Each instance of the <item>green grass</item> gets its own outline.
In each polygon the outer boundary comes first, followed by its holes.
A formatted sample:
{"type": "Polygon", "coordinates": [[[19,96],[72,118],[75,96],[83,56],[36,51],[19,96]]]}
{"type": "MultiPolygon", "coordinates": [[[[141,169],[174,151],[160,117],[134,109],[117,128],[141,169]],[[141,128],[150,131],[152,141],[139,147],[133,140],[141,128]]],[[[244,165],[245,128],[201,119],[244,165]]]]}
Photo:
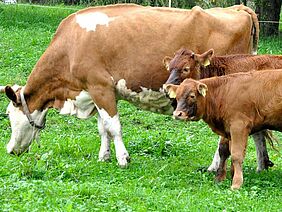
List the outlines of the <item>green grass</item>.
{"type": "MultiPolygon", "coordinates": [[[[98,134],[96,117],[85,121],[79,120],[73,117],[61,116],[55,111],[51,110],[48,115],[47,126],[41,135],[41,149],[34,143],[31,151],[23,156],[17,157],[6,154],[5,147],[10,137],[11,133],[9,122],[4,116],[5,110],[8,102],[3,94],[0,98],[0,131],[1,135],[0,146],[0,211],[224,211],[276,211],[281,210],[282,192],[281,194],[282,161],[281,154],[269,149],[271,159],[276,165],[268,171],[257,175],[255,153],[253,141],[250,141],[244,166],[244,184],[241,190],[234,192],[230,190],[231,179],[229,175],[227,180],[220,184],[215,184],[213,180],[214,174],[200,171],[209,165],[216,147],[218,138],[203,122],[187,123],[172,120],[170,116],[159,115],[137,109],[126,102],[119,102],[119,108],[123,131],[124,142],[131,156],[131,162],[128,169],[120,169],[117,165],[113,150],[112,162],[106,163],[97,162],[100,143],[100,139],[98,134]]],[[[48,45],[59,22],[73,10],[0,5],[0,84],[24,84],[34,65],[48,45]]],[[[282,54],[282,48],[281,37],[270,39],[261,39],[259,53],[282,54]]]]}

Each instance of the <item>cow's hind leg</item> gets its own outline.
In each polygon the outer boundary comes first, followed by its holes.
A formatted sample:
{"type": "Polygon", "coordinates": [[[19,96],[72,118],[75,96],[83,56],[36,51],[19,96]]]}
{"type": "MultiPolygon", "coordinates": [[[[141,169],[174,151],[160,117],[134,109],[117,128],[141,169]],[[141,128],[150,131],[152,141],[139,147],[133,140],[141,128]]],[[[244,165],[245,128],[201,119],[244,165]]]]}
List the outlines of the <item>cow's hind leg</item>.
{"type": "Polygon", "coordinates": [[[254,140],[256,148],[257,162],[258,168],[257,166],[257,171],[259,172],[273,166],[274,165],[269,159],[268,153],[267,150],[265,135],[266,137],[266,131],[264,130],[265,131],[261,131],[254,134],[252,136],[254,140]]]}
{"type": "Polygon", "coordinates": [[[208,171],[211,172],[217,172],[218,168],[219,168],[220,158],[219,150],[221,141],[221,139],[223,139],[221,136],[218,142],[218,146],[214,155],[213,160],[211,164],[208,168],[208,171]]]}
{"type": "Polygon", "coordinates": [[[98,114],[98,127],[99,133],[101,137],[101,144],[99,154],[99,161],[109,161],[110,159],[110,139],[111,139],[104,125],[103,119],[101,117],[99,113],[98,114]]]}

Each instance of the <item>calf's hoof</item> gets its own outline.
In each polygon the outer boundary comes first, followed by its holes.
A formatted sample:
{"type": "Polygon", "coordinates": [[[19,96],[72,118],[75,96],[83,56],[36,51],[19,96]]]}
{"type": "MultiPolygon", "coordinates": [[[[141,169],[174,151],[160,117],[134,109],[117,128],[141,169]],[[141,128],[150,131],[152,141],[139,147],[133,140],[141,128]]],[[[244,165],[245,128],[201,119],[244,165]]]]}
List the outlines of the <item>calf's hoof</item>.
{"type": "Polygon", "coordinates": [[[240,189],[241,185],[237,184],[231,186],[231,190],[236,190],[240,189]]]}

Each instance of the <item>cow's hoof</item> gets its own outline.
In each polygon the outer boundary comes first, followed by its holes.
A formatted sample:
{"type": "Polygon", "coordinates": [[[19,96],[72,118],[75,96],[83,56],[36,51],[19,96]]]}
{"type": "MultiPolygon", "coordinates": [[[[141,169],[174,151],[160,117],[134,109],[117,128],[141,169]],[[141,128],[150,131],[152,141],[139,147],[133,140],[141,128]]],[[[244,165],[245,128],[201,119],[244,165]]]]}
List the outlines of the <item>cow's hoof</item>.
{"type": "Polygon", "coordinates": [[[98,161],[101,162],[110,162],[111,161],[110,154],[104,154],[103,156],[99,156],[99,157],[98,161]]]}
{"type": "Polygon", "coordinates": [[[272,161],[269,160],[265,161],[265,163],[261,166],[256,168],[258,169],[256,170],[258,173],[264,171],[264,170],[268,170],[269,167],[273,167],[274,165],[274,163],[272,161]]]}
{"type": "Polygon", "coordinates": [[[271,161],[269,159],[266,163],[267,170],[269,167],[273,167],[274,165],[275,164],[271,161]]]}
{"type": "Polygon", "coordinates": [[[225,180],[226,178],[226,174],[220,174],[222,175],[217,175],[215,178],[215,182],[218,183],[219,183],[225,180]]]}
{"type": "Polygon", "coordinates": [[[125,154],[122,156],[117,157],[118,163],[121,168],[127,168],[128,166],[129,161],[130,163],[130,156],[127,154],[125,154]]]}
{"type": "Polygon", "coordinates": [[[209,172],[217,172],[218,168],[218,166],[213,164],[209,166],[207,170],[209,172]]]}
{"type": "Polygon", "coordinates": [[[237,184],[231,186],[231,190],[236,190],[240,189],[241,186],[239,185],[235,185],[237,184]]]}

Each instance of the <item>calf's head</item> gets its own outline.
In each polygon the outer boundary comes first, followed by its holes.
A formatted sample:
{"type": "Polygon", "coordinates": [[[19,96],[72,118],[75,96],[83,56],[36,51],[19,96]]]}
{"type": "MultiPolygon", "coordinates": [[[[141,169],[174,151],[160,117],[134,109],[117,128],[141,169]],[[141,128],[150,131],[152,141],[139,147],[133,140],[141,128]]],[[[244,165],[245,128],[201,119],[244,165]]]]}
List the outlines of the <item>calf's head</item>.
{"type": "Polygon", "coordinates": [[[174,112],[173,113],[174,118],[183,120],[187,120],[196,121],[201,119],[203,114],[203,101],[206,95],[206,93],[208,89],[206,85],[198,81],[191,79],[186,79],[179,85],[167,84],[165,87],[171,98],[176,98],[177,102],[177,106],[174,112]]]}
{"type": "Polygon", "coordinates": [[[7,86],[0,92],[5,92],[8,98],[11,100],[7,108],[7,112],[10,120],[12,131],[11,139],[7,145],[7,152],[13,154],[19,155],[23,153],[29,149],[29,147],[45,123],[45,117],[47,113],[47,109],[40,111],[36,110],[31,113],[29,111],[25,98],[23,94],[23,88],[19,87],[14,87],[7,86]]]}
{"type": "Polygon", "coordinates": [[[184,79],[188,78],[192,78],[198,80],[200,79],[200,66],[206,66],[210,64],[210,60],[214,53],[213,49],[207,50],[209,51],[202,53],[204,54],[196,54],[190,50],[184,48],[180,48],[175,54],[174,58],[171,58],[167,56],[163,59],[163,62],[165,66],[170,73],[168,80],[167,79],[166,84],[172,84],[179,85],[184,79]]]}

